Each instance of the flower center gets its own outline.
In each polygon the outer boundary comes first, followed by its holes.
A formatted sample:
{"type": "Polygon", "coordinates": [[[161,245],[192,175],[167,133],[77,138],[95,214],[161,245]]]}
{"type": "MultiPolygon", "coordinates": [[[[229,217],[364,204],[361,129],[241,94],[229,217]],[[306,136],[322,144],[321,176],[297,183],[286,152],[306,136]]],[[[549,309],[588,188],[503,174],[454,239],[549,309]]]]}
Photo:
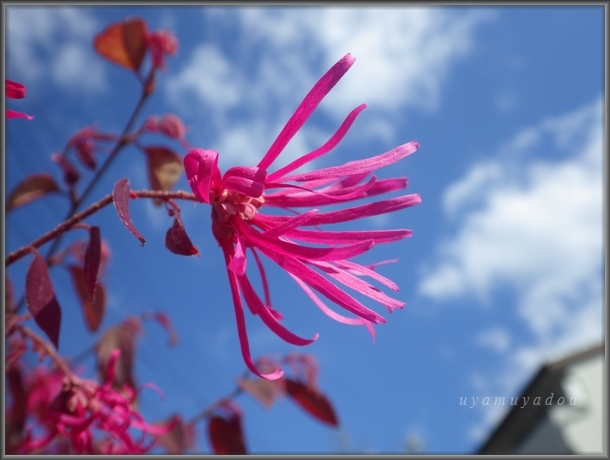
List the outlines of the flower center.
{"type": "Polygon", "coordinates": [[[235,231],[229,220],[235,216],[243,220],[251,220],[257,212],[258,208],[262,207],[264,200],[262,196],[258,198],[253,198],[235,191],[224,189],[219,192],[212,190],[210,192],[210,200],[212,207],[213,232],[216,237],[222,239],[232,239],[235,231]]]}

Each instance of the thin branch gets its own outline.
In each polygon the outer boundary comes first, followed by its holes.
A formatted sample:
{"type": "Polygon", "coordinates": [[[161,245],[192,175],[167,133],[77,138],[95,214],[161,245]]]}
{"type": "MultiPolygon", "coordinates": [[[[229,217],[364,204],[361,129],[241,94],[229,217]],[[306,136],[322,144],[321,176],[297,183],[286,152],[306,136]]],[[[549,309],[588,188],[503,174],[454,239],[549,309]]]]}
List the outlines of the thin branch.
{"type": "MultiPolygon", "coordinates": [[[[203,419],[209,418],[216,409],[221,406],[225,403],[230,401],[238,396],[243,393],[243,389],[237,385],[230,393],[212,403],[199,413],[190,419],[187,423],[189,425],[193,425],[199,421],[203,419]]],[[[243,376],[245,378],[250,374],[246,371],[243,376]]]]}
{"type": "MultiPolygon", "coordinates": [[[[76,198],[73,192],[70,197],[72,203],[69,210],[66,214],[65,219],[69,219],[78,210],[105,172],[114,161],[124,146],[128,145],[131,141],[128,134],[132,128],[146,101],[152,93],[149,83],[153,81],[155,73],[155,69],[153,68],[144,82],[142,86],[142,93],[138,102],[127,122],[117,143],[102,166],[97,170],[95,175],[80,197],[76,198]]],[[[57,250],[63,238],[63,233],[60,233],[53,242],[45,258],[47,265],[57,250]]],[[[22,296],[16,306],[17,312],[23,307],[25,300],[25,296],[22,296]]]]}
{"type": "MultiPolygon", "coordinates": [[[[97,170],[95,175],[83,192],[72,204],[66,215],[66,219],[73,215],[80,207],[104,174],[105,172],[115,160],[122,148],[129,144],[130,140],[128,134],[136,120],[150,94],[143,85],[142,94],[122,132],[117,143],[102,166],[97,170]]],[[[61,241],[62,237],[60,235],[54,242],[49,251],[46,257],[47,263],[54,254],[61,241]]]]}
{"type": "Polygon", "coordinates": [[[35,348],[38,348],[43,350],[66,376],[71,378],[73,374],[67,364],[57,353],[50,343],[45,340],[33,331],[26,327],[21,325],[16,325],[21,334],[29,338],[35,344],[35,348]]]}
{"type": "MultiPolygon", "coordinates": [[[[6,267],[28,254],[32,248],[37,248],[54,239],[58,241],[61,235],[92,214],[98,211],[102,208],[113,202],[113,197],[110,193],[100,200],[94,203],[81,212],[73,216],[28,245],[24,246],[8,255],[5,260],[6,267]]],[[[181,191],[172,192],[168,191],[141,190],[143,191],[132,191],[133,196],[140,198],[149,198],[165,200],[172,199],[183,199],[185,200],[198,201],[192,193],[181,191]]]]}

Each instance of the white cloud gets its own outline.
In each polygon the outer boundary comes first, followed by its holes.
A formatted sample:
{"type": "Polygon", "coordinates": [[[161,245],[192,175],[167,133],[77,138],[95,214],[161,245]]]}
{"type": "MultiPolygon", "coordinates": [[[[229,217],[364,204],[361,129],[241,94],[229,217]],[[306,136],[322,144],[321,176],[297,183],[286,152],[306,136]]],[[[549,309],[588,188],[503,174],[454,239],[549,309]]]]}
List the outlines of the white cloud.
{"type": "Polygon", "coordinates": [[[200,45],[193,53],[187,66],[176,76],[172,77],[166,87],[170,98],[175,99],[183,106],[188,100],[187,94],[192,92],[207,106],[211,106],[210,114],[214,114],[235,106],[241,97],[242,85],[239,81],[235,79],[235,75],[231,70],[231,64],[215,47],[208,45],[200,45]]]}
{"type": "Polygon", "coordinates": [[[498,327],[493,327],[495,328],[488,329],[480,333],[476,338],[476,343],[479,345],[490,348],[498,353],[505,352],[508,348],[511,342],[510,335],[506,329],[498,327]]]}
{"type": "Polygon", "coordinates": [[[406,105],[413,105],[429,109],[434,108],[438,102],[440,86],[454,61],[466,55],[471,49],[473,44],[472,35],[476,26],[482,21],[488,20],[490,16],[481,10],[460,14],[441,9],[399,8],[362,8],[284,9],[271,12],[262,9],[245,10],[240,18],[247,29],[274,47],[274,59],[282,59],[281,55],[302,54],[304,59],[323,57],[323,68],[327,68],[348,52],[355,56],[358,62],[350,71],[352,78],[333,90],[333,102],[339,116],[354,107],[354,93],[368,103],[390,110],[406,105]]]}
{"type": "MultiPolygon", "coordinates": [[[[516,392],[544,362],[602,340],[603,334],[603,164],[602,105],[601,99],[564,116],[545,119],[536,126],[525,129],[499,150],[496,160],[474,165],[464,178],[447,188],[443,202],[447,215],[458,219],[456,232],[438,245],[437,257],[420,281],[419,290],[422,295],[441,301],[472,294],[491,304],[503,301],[493,297],[499,287],[508,288],[515,294],[514,313],[525,327],[527,340],[509,340],[496,330],[483,331],[476,342],[508,353],[496,375],[486,372],[486,387],[500,395],[516,392]]],[[[479,436],[498,420],[502,412],[485,411],[480,425],[471,428],[470,434],[479,436]]]]}
{"type": "MultiPolygon", "coordinates": [[[[601,106],[597,103],[588,107],[589,118],[577,123],[579,130],[585,130],[589,139],[575,155],[561,162],[535,161],[514,163],[507,159],[475,165],[464,179],[449,187],[444,197],[445,210],[452,213],[471,205],[470,211],[462,213],[462,220],[456,234],[442,242],[439,248],[440,259],[432,271],[425,276],[420,285],[420,292],[431,297],[441,299],[467,292],[489,293],[498,283],[508,283],[524,291],[523,301],[534,302],[542,295],[547,299],[552,295],[563,297],[575,294],[574,289],[600,270],[602,259],[602,159],[601,106]]],[[[537,130],[537,137],[564,135],[568,130],[564,118],[544,122],[537,130]]],[[[572,127],[574,135],[583,135],[572,127]]]]}
{"type": "Polygon", "coordinates": [[[88,49],[84,48],[80,43],[70,43],[65,45],[59,50],[52,64],[52,74],[56,82],[61,86],[68,88],[78,88],[89,91],[93,88],[100,88],[104,86],[103,73],[96,71],[91,71],[91,68],[86,66],[93,64],[88,49]],[[87,72],[86,76],[83,72],[87,72]]]}
{"type": "Polygon", "coordinates": [[[320,40],[323,44],[327,42],[326,63],[348,51],[359,59],[350,79],[337,90],[337,109],[346,109],[350,104],[350,95],[357,94],[365,101],[388,110],[394,110],[404,106],[415,106],[431,111],[438,106],[441,86],[447,77],[452,64],[472,51],[474,27],[491,17],[481,11],[474,10],[463,15],[445,10],[409,8],[389,8],[366,10],[349,9],[330,9],[323,17],[320,40]]]}
{"type": "Polygon", "coordinates": [[[7,67],[11,73],[11,77],[20,79],[27,84],[32,84],[50,75],[56,84],[65,88],[92,91],[98,90],[104,86],[102,62],[94,53],[91,43],[93,34],[101,30],[96,20],[82,9],[70,8],[7,7],[7,67]]]}
{"type": "Polygon", "coordinates": [[[443,199],[443,205],[445,213],[453,217],[464,210],[465,206],[480,204],[490,189],[494,187],[497,182],[502,176],[502,170],[499,164],[495,163],[484,163],[473,166],[465,178],[450,186],[445,193],[443,199]]]}
{"type": "MultiPolygon", "coordinates": [[[[364,102],[369,105],[368,111],[375,111],[375,124],[353,132],[355,136],[365,138],[376,137],[388,142],[393,135],[394,125],[393,119],[399,109],[410,106],[431,110],[438,106],[441,86],[448,76],[452,65],[471,51],[476,27],[491,16],[476,10],[461,13],[441,9],[385,8],[374,9],[350,8],[243,8],[232,11],[217,9],[206,10],[206,28],[214,31],[214,36],[233,35],[236,42],[229,55],[222,42],[207,42],[195,49],[187,64],[176,76],[169,77],[167,95],[170,102],[183,110],[187,107],[195,107],[195,115],[204,114],[208,128],[198,140],[194,132],[192,142],[225,146],[246,143],[259,160],[298,104],[320,76],[348,51],[357,58],[356,63],[322,103],[319,109],[334,118],[336,123],[325,124],[333,131],[352,109],[364,102]],[[255,133],[248,135],[245,126],[255,133]]],[[[300,141],[311,150],[319,146],[310,123],[302,130],[304,138],[300,141]]]]}

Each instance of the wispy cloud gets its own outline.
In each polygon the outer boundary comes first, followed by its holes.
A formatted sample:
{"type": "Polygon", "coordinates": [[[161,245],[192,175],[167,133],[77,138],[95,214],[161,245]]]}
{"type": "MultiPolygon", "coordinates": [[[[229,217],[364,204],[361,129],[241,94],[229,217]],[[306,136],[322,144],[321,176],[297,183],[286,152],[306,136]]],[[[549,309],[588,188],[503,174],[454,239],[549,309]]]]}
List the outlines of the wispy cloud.
{"type": "MultiPolygon", "coordinates": [[[[169,79],[167,97],[171,103],[182,109],[191,108],[194,116],[205,119],[206,129],[193,134],[192,142],[223,147],[239,147],[240,151],[226,150],[220,154],[235,162],[238,156],[261,157],[297,105],[314,83],[331,65],[349,51],[358,60],[348,74],[327,97],[320,107],[320,112],[334,121],[316,125],[314,120],[300,132],[301,153],[318,147],[321,130],[329,137],[349,111],[365,101],[375,113],[375,126],[357,130],[352,135],[359,139],[376,138],[391,142],[396,128],[395,118],[399,111],[409,106],[431,111],[438,107],[442,85],[449,75],[452,65],[472,51],[476,27],[491,17],[480,10],[463,11],[438,9],[384,8],[374,9],[350,8],[244,8],[232,11],[224,9],[207,9],[205,13],[206,28],[213,28],[215,36],[231,35],[238,42],[229,49],[220,41],[201,44],[192,53],[185,67],[169,79]]],[[[291,153],[288,149],[279,161],[288,161],[291,153]]]]}
{"type": "Polygon", "coordinates": [[[189,93],[193,93],[202,103],[211,108],[210,113],[212,115],[219,113],[235,106],[239,101],[243,89],[243,85],[232,71],[230,62],[216,47],[206,44],[202,44],[195,49],[191,56],[187,66],[171,79],[170,83],[166,86],[169,97],[179,105],[189,108],[190,104],[185,104],[188,100],[189,93]]]}
{"type": "Polygon", "coordinates": [[[10,51],[7,55],[7,69],[10,69],[11,77],[21,79],[29,85],[50,76],[56,85],[66,89],[95,92],[105,86],[102,62],[94,53],[91,45],[92,35],[101,29],[95,18],[82,9],[72,8],[44,8],[7,6],[6,24],[7,28],[7,39],[10,44],[10,51]]]}
{"type": "MultiPolygon", "coordinates": [[[[602,178],[603,139],[602,104],[599,100],[563,116],[545,119],[536,126],[526,128],[500,149],[495,160],[473,165],[463,179],[448,187],[443,202],[446,214],[455,221],[456,232],[439,243],[436,260],[428,267],[419,285],[420,294],[441,302],[462,296],[473,295],[490,304],[501,304],[503,300],[493,296],[499,288],[509,288],[515,295],[514,314],[528,333],[520,340],[505,341],[499,330],[482,331],[478,343],[506,352],[506,359],[494,375],[485,375],[489,389],[502,393],[515,391],[544,362],[602,339],[603,291],[602,178]]],[[[481,426],[474,427],[470,433],[480,433],[499,417],[499,413],[487,411],[481,426]]]]}
{"type": "Polygon", "coordinates": [[[509,347],[511,340],[509,332],[505,328],[495,327],[482,331],[476,338],[476,343],[481,346],[489,348],[496,352],[501,353],[506,351],[509,347]]]}
{"type": "Polygon", "coordinates": [[[344,54],[350,52],[361,62],[350,71],[354,78],[345,82],[332,93],[332,107],[338,117],[354,106],[354,94],[371,104],[391,110],[410,105],[431,109],[437,106],[442,82],[447,78],[451,65],[471,51],[473,46],[473,35],[478,25],[483,21],[489,20],[491,16],[482,10],[459,13],[455,10],[385,7],[381,8],[363,8],[283,9],[270,12],[264,9],[247,10],[242,13],[241,19],[246,28],[264,41],[274,46],[273,55],[276,61],[284,59],[283,55],[301,54],[303,61],[321,60],[321,68],[328,67],[344,54]]]}
{"type": "MultiPolygon", "coordinates": [[[[544,122],[534,130],[525,130],[534,143],[526,142],[528,150],[547,144],[555,145],[558,161],[535,159],[526,160],[517,152],[512,153],[519,159],[506,158],[474,165],[464,178],[448,187],[444,197],[445,213],[461,218],[456,233],[439,244],[438,260],[421,281],[420,293],[439,300],[469,293],[488,294],[501,283],[508,283],[528,294],[522,300],[532,299],[543,292],[566,296],[578,284],[586,280],[601,267],[602,221],[602,163],[601,106],[597,102],[573,114],[544,122]],[[580,144],[579,150],[573,151],[574,144],[566,133],[587,141],[580,144]],[[572,120],[572,125],[566,124],[566,120],[572,120]]],[[[518,133],[511,145],[523,145],[523,135],[518,133]]]]}

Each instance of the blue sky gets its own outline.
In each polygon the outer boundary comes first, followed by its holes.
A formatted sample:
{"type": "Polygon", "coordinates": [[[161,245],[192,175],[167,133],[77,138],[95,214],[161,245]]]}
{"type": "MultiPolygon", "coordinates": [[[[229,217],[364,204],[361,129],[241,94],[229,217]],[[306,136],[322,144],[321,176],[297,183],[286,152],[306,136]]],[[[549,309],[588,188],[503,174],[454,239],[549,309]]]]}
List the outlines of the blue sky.
{"type": "MultiPolygon", "coordinates": [[[[222,171],[233,165],[256,165],[309,88],[336,61],[349,51],[357,60],[278,159],[278,167],[321,145],[350,111],[363,102],[368,105],[342,143],[316,164],[319,168],[379,154],[415,138],[422,146],[415,154],[380,172],[379,177],[409,177],[408,193],[420,193],[423,203],[388,216],[358,222],[355,228],[411,228],[413,237],[390,245],[379,245],[358,260],[368,262],[398,257],[401,261],[378,269],[401,287],[398,296],[408,306],[387,316],[388,323],[378,327],[375,345],[364,329],[341,325],[324,316],[286,275],[268,264],[274,306],[284,314],[286,326],[301,336],[321,335],[313,345],[299,349],[284,343],[255,318],[247,318],[253,355],[312,352],[320,363],[320,387],[334,405],[342,425],[335,430],[322,426],[285,399],[267,411],[243,394],[237,401],[243,407],[246,442],[251,453],[401,453],[408,438],[417,438],[424,453],[473,453],[510,406],[460,407],[459,397],[516,396],[544,361],[598,343],[603,337],[603,259],[602,220],[604,89],[603,6],[566,6],[321,8],[221,7],[65,7],[38,8],[9,6],[6,10],[6,77],[26,84],[27,97],[6,106],[36,116],[35,121],[9,120],[6,132],[6,190],[30,173],[48,170],[61,177],[50,158],[76,130],[96,122],[102,131],[120,131],[139,96],[139,85],[129,72],[102,59],[92,50],[92,37],[109,24],[135,15],[145,19],[150,30],[171,29],[179,41],[179,49],[157,81],[157,91],[142,115],[174,113],[184,119],[192,146],[219,151],[222,171]]],[[[180,336],[179,346],[170,349],[159,326],[148,324],[137,348],[136,381],[153,381],[165,392],[165,400],[145,389],[140,410],[153,421],[177,412],[188,418],[233,388],[235,378],[244,371],[221,251],[211,236],[209,208],[185,202],[181,207],[186,228],[202,256],[187,258],[168,253],[162,241],[171,220],[151,203],[137,201],[131,205],[132,220],[148,241],[143,249],[108,207],[88,222],[100,225],[113,253],[105,280],[110,296],[103,327],[118,323],[127,315],[153,309],[167,312],[180,336]]],[[[65,215],[66,203],[54,196],[11,212],[6,221],[6,251],[15,250],[54,226],[65,215]]],[[[87,333],[68,276],[57,270],[52,276],[64,316],[59,350],[72,357],[97,338],[87,333]]],[[[148,187],[143,155],[128,148],[96,188],[95,198],[109,193],[115,181],[126,176],[135,190],[148,187]]],[[[26,259],[7,270],[17,292],[22,293],[26,259]]],[[[198,452],[210,452],[202,425],[198,426],[198,452]]],[[[182,147],[150,134],[150,143],[170,145],[183,156],[182,147]]],[[[184,177],[175,188],[189,190],[184,177]]]]}

